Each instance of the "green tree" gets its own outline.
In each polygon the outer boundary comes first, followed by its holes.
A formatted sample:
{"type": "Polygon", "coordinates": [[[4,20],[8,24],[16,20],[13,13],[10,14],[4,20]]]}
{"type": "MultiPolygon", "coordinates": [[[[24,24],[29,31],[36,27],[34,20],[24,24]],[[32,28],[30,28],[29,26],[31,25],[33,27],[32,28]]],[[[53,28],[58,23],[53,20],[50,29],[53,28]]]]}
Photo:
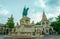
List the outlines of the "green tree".
{"type": "Polygon", "coordinates": [[[54,29],[56,31],[60,34],[60,14],[56,19],[56,21],[52,22],[51,21],[51,25],[54,29]]]}
{"type": "Polygon", "coordinates": [[[60,15],[59,15],[56,20],[58,21],[56,22],[60,22],[60,15]]]}
{"type": "Polygon", "coordinates": [[[40,24],[42,23],[38,22],[34,25],[42,25],[40,24]]]}
{"type": "Polygon", "coordinates": [[[7,24],[6,24],[8,28],[14,28],[14,19],[12,14],[10,18],[8,18],[7,24]]]}

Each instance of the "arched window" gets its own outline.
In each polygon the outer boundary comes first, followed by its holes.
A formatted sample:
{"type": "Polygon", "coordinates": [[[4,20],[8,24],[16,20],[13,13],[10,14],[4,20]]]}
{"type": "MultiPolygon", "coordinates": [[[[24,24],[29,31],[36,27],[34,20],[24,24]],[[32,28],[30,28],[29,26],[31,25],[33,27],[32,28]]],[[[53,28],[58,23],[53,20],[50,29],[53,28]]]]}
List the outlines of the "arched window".
{"type": "Polygon", "coordinates": [[[48,22],[45,23],[48,24],[48,22]]]}
{"type": "Polygon", "coordinates": [[[43,21],[42,24],[45,24],[43,21]]]}
{"type": "Polygon", "coordinates": [[[35,35],[35,32],[31,33],[34,35],[35,35]]]}
{"type": "Polygon", "coordinates": [[[45,31],[48,33],[48,30],[45,31]]]}

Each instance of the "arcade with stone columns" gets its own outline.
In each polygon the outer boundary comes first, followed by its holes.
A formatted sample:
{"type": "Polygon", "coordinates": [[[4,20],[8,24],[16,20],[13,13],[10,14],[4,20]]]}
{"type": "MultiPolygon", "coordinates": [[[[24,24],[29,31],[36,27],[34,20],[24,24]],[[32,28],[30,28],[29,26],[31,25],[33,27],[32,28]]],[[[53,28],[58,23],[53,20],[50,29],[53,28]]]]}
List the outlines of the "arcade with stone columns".
{"type": "MultiPolygon", "coordinates": [[[[40,21],[41,25],[35,25],[34,21],[33,20],[31,24],[30,22],[30,18],[27,16],[22,17],[20,20],[20,26],[18,22],[16,26],[16,27],[13,28],[11,32],[10,31],[8,35],[15,36],[28,37],[41,36],[39,35],[45,34],[49,34],[52,30],[53,32],[53,28],[51,27],[49,22],[46,16],[44,11],[43,10],[42,20],[40,21]]],[[[27,13],[27,12],[26,11],[26,13],[27,13]]]]}

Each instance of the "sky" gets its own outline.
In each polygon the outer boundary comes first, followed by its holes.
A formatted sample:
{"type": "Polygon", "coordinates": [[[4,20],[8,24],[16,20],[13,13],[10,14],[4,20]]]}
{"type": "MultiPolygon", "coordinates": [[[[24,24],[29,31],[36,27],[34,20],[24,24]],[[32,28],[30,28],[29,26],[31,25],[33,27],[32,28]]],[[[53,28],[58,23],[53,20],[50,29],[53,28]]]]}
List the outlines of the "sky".
{"type": "Polygon", "coordinates": [[[41,21],[43,12],[44,9],[46,16],[48,19],[53,17],[53,18],[58,16],[60,13],[60,0],[0,0],[0,23],[1,23],[5,24],[10,16],[12,15],[10,14],[13,14],[14,20],[15,23],[19,22],[20,24],[20,19],[22,18],[22,14],[24,6],[29,7],[28,13],[28,17],[31,19],[31,23],[33,20],[35,23],[41,21]]]}

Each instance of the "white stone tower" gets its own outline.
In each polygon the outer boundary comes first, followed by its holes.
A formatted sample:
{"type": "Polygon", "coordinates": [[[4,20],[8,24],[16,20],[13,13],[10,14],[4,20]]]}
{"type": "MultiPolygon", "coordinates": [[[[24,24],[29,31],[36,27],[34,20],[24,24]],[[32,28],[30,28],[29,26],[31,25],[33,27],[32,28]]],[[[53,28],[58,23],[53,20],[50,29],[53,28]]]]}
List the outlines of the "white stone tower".
{"type": "Polygon", "coordinates": [[[49,25],[49,21],[48,21],[44,11],[43,12],[41,23],[41,26],[45,27],[49,25]]]}
{"type": "Polygon", "coordinates": [[[49,28],[50,28],[48,19],[47,18],[44,11],[43,10],[42,21],[41,19],[41,24],[43,31],[45,34],[49,34],[49,28]]]}

